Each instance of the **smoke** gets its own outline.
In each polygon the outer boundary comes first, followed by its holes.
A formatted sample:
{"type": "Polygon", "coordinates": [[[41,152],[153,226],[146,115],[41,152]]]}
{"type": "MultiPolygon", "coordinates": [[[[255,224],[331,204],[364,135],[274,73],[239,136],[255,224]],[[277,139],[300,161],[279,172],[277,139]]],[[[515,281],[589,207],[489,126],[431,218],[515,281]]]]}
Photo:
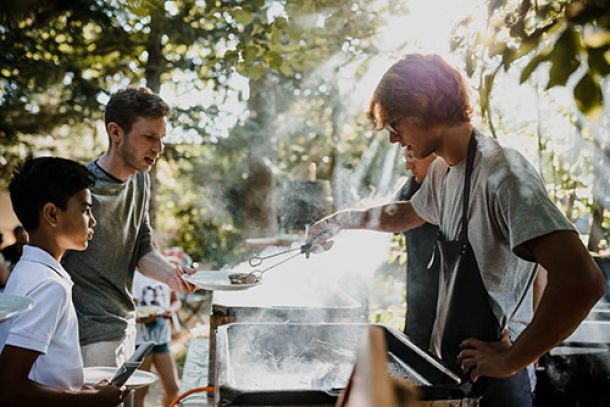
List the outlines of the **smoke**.
{"type": "MultiPolygon", "coordinates": [[[[331,250],[317,254],[313,253],[308,260],[304,255],[299,256],[265,272],[260,285],[246,291],[236,292],[216,292],[215,303],[226,303],[261,309],[260,314],[249,318],[250,321],[268,322],[269,313],[264,308],[282,309],[286,321],[303,320],[302,314],[298,309],[318,310],[316,321],[332,320],[336,316],[327,314],[343,308],[348,316],[364,315],[363,303],[366,293],[361,292],[362,287],[366,287],[378,267],[386,261],[391,243],[391,235],[383,233],[350,230],[342,232],[336,236],[334,245],[331,250]],[[294,315],[290,314],[290,309],[296,309],[294,315]]],[[[264,261],[258,269],[262,270],[280,261],[286,257],[279,256],[264,261]]],[[[231,269],[236,272],[249,272],[254,269],[245,261],[231,269]]],[[[287,249],[279,247],[270,247],[258,254],[262,257],[287,249]]],[[[297,248],[303,243],[295,243],[291,248],[297,248]]]]}

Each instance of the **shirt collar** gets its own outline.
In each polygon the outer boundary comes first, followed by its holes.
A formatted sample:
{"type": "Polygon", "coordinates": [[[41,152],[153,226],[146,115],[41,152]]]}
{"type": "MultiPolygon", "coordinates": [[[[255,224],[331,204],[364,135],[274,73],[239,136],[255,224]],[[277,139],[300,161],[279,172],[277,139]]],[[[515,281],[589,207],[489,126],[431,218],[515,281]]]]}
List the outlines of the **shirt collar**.
{"type": "Polygon", "coordinates": [[[20,260],[25,260],[34,262],[39,263],[51,268],[56,272],[63,278],[69,281],[72,281],[70,276],[55,258],[52,257],[49,253],[42,249],[36,246],[25,245],[23,248],[23,253],[20,260]]]}

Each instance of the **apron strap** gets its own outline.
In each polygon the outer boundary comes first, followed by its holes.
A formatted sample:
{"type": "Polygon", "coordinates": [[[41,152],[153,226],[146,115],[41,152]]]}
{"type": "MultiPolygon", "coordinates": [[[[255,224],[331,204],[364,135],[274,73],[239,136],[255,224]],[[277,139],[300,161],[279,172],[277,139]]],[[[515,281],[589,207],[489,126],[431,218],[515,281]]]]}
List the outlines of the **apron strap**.
{"type": "Polygon", "coordinates": [[[473,129],[468,146],[467,158],[466,161],[465,178],[463,198],[462,225],[459,240],[462,244],[462,250],[466,250],[464,246],[468,240],[468,212],[470,192],[470,184],[476,149],[477,144],[474,127],[473,129]]]}

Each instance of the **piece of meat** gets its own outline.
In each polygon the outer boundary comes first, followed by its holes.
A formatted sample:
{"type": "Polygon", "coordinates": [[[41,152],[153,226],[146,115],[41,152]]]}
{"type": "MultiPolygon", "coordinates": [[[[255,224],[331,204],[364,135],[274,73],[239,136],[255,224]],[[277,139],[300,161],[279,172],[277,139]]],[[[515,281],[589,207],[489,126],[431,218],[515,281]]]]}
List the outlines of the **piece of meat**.
{"type": "Polygon", "coordinates": [[[230,274],[229,277],[231,284],[254,284],[258,283],[259,280],[254,274],[250,273],[233,273],[235,274],[230,274]]]}

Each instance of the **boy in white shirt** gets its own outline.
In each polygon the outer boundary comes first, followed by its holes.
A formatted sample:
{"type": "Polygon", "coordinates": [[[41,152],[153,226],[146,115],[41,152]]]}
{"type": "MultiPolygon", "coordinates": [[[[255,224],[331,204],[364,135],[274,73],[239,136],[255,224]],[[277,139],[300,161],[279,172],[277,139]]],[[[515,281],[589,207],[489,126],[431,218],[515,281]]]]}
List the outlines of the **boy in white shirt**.
{"type": "Polygon", "coordinates": [[[66,250],[85,250],[93,236],[94,218],[91,212],[92,201],[89,188],[95,184],[92,174],[83,166],[73,161],[54,157],[28,158],[14,173],[9,188],[13,207],[19,219],[30,235],[30,241],[10,276],[4,293],[25,296],[34,300],[33,310],[0,324],[0,373],[1,405],[54,406],[116,406],[122,402],[123,390],[111,385],[105,380],[94,387],[84,386],[83,365],[79,344],[77,316],[72,302],[72,279],[59,263],[66,250]]]}

